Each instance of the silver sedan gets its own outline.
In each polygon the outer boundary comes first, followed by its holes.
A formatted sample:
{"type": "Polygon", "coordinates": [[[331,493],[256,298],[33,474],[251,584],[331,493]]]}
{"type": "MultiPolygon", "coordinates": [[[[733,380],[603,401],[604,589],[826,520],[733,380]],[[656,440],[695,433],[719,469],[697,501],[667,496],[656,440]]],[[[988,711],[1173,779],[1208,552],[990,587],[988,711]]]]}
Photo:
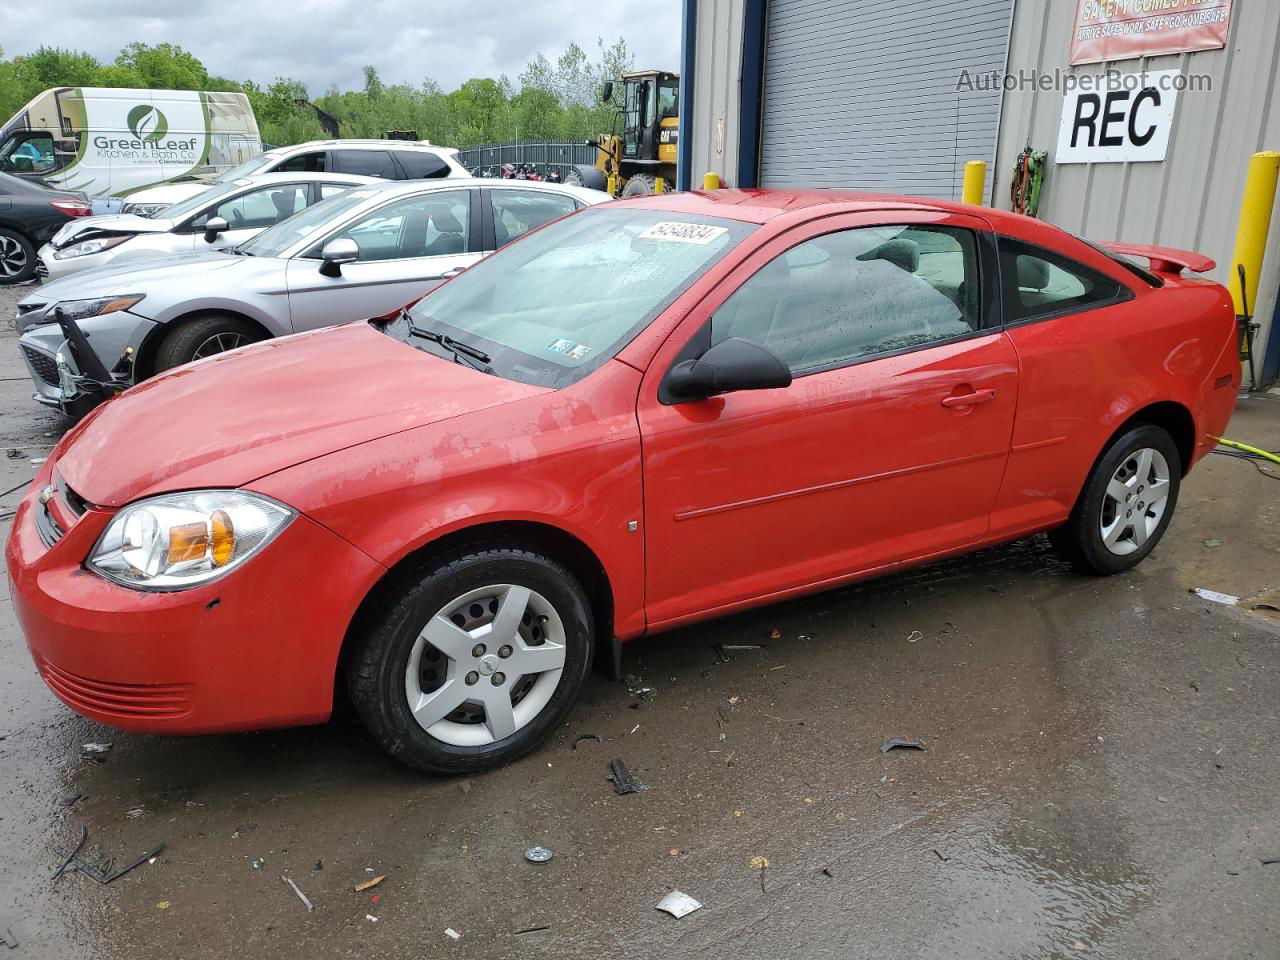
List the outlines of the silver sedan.
{"type": "Polygon", "coordinates": [[[397,182],[357,187],[316,204],[236,247],[225,251],[143,261],[131,266],[93,271],[45,284],[17,305],[20,348],[31,375],[37,401],[78,416],[103,399],[155,373],[252,342],[391,312],[416,300],[449,277],[526,232],[580,208],[610,199],[606,193],[573,186],[532,181],[441,180],[397,182]]]}

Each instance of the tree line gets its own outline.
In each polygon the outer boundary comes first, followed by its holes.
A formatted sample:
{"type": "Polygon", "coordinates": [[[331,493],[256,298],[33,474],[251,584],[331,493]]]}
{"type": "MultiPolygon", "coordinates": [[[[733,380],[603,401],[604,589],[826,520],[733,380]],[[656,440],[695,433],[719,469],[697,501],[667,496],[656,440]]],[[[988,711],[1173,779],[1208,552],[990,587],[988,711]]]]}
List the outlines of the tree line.
{"type": "Polygon", "coordinates": [[[613,128],[620,84],[613,103],[601,104],[598,96],[604,82],[634,68],[634,60],[621,37],[611,45],[598,40],[594,57],[573,41],[553,62],[539,52],[516,78],[473,78],[449,93],[431,78],[418,84],[384,84],[373,66],[365,67],[362,89],[342,91],[334,87],[313,99],[302,82],[282,76],[264,87],[251,80],[237,81],[211,74],[197,56],[173,44],[130,43],[108,64],[85,52],[43,46],[33,53],[6,58],[0,49],[0,124],[42,91],[57,86],[90,86],[244,92],[252,102],[263,141],[277,146],[328,137],[315,108],[335,117],[342,137],[380,137],[391,130],[412,130],[435,143],[460,147],[510,140],[549,139],[580,140],[613,128]]]}

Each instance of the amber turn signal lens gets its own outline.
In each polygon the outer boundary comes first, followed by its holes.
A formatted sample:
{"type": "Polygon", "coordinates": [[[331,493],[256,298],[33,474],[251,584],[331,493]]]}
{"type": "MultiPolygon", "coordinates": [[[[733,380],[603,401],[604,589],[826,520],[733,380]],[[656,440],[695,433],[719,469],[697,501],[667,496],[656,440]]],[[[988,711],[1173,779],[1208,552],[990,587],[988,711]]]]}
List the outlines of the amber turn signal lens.
{"type": "Polygon", "coordinates": [[[168,565],[203,559],[208,545],[208,531],[205,523],[195,522],[172,527],[169,531],[169,546],[166,560],[168,565]]]}
{"type": "Polygon", "coordinates": [[[222,510],[217,510],[212,514],[210,522],[211,538],[211,560],[215,567],[224,566],[234,558],[236,540],[234,528],[231,518],[228,513],[222,510]]]}

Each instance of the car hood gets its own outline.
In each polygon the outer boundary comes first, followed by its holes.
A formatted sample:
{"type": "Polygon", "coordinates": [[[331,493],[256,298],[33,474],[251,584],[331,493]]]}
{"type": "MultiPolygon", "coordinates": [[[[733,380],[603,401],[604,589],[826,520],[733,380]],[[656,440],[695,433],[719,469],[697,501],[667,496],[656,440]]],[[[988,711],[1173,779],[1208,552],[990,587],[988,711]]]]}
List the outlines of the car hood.
{"type": "Polygon", "coordinates": [[[52,239],[52,243],[55,248],[60,249],[73,242],[103,235],[158,233],[169,232],[174,228],[174,221],[160,218],[147,218],[130,214],[119,214],[78,218],[70,222],[58,231],[52,239]]]}
{"type": "Polygon", "coordinates": [[[431,355],[385,335],[364,321],[261,343],[180,367],[132,388],[101,407],[58,455],[56,468],[71,488],[91,503],[114,508],[144,496],[185,489],[240,486],[284,468],[378,438],[547,392],[544,388],[511,382],[431,355]]]}
{"type": "MultiPolygon", "coordinates": [[[[106,297],[122,294],[145,293],[153,286],[171,282],[184,284],[196,277],[210,272],[242,269],[252,258],[213,252],[130,261],[74,274],[43,284],[21,301],[19,305],[48,304],[60,301],[106,297]]],[[[142,303],[133,312],[147,315],[142,303]]],[[[263,258],[261,262],[280,263],[273,259],[263,258]]]]}

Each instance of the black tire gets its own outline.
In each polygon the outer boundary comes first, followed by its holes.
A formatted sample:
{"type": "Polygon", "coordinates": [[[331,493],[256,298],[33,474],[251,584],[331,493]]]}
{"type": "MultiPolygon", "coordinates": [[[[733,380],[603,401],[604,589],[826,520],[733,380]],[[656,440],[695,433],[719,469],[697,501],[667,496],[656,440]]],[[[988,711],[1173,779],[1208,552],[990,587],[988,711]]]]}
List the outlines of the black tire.
{"type": "Polygon", "coordinates": [[[256,342],[265,339],[261,328],[242,318],[225,314],[207,314],[202,316],[179,322],[174,329],[165,334],[156,356],[156,373],[194,361],[202,350],[204,356],[256,342]],[[220,349],[209,349],[210,342],[219,343],[219,338],[228,345],[220,349]]]}
{"type": "Polygon", "coordinates": [[[572,167],[565,173],[563,181],[566,185],[572,185],[580,187],[585,187],[585,180],[581,172],[572,167]]]}
{"type": "Polygon", "coordinates": [[[38,260],[35,248],[31,241],[23,234],[7,228],[0,228],[0,285],[8,285],[26,282],[35,275],[38,260]]]}
{"type": "MultiPolygon", "coordinates": [[[[434,559],[418,573],[406,578],[361,640],[350,661],[346,676],[351,700],[368,731],[391,756],[407,766],[426,773],[446,775],[470,774],[504,764],[533,750],[549,736],[571,708],[590,669],[595,643],[589,599],[579,582],[564,566],[546,556],[516,547],[494,546],[434,559]],[[541,711],[510,735],[484,745],[457,745],[437,738],[418,723],[410,709],[405,679],[416,641],[428,623],[454,599],[492,584],[513,584],[534,590],[551,604],[564,625],[565,660],[558,682],[541,711]]],[[[454,664],[455,680],[464,668],[454,664]]]]}
{"type": "MultiPolygon", "coordinates": [[[[1117,574],[1133,568],[1153,550],[1169,525],[1176,507],[1183,467],[1177,446],[1168,432],[1159,426],[1146,424],[1136,426],[1115,439],[1103,453],[1090,473],[1067,522],[1050,533],[1050,540],[1059,553],[1080,573],[1097,576],[1117,574]],[[1105,545],[1102,530],[1106,516],[1120,517],[1115,511],[1115,499],[1108,505],[1108,486],[1122,468],[1127,472],[1138,462],[1136,457],[1143,449],[1156,451],[1164,458],[1168,471],[1168,490],[1163,510],[1156,524],[1139,546],[1131,533],[1124,545],[1131,551],[1122,555],[1105,545]]],[[[1135,475],[1133,510],[1149,509],[1138,491],[1146,489],[1135,475]]]]}
{"type": "Polygon", "coordinates": [[[621,194],[622,198],[653,195],[656,191],[656,177],[648,174],[635,174],[628,178],[627,182],[621,194]]]}

